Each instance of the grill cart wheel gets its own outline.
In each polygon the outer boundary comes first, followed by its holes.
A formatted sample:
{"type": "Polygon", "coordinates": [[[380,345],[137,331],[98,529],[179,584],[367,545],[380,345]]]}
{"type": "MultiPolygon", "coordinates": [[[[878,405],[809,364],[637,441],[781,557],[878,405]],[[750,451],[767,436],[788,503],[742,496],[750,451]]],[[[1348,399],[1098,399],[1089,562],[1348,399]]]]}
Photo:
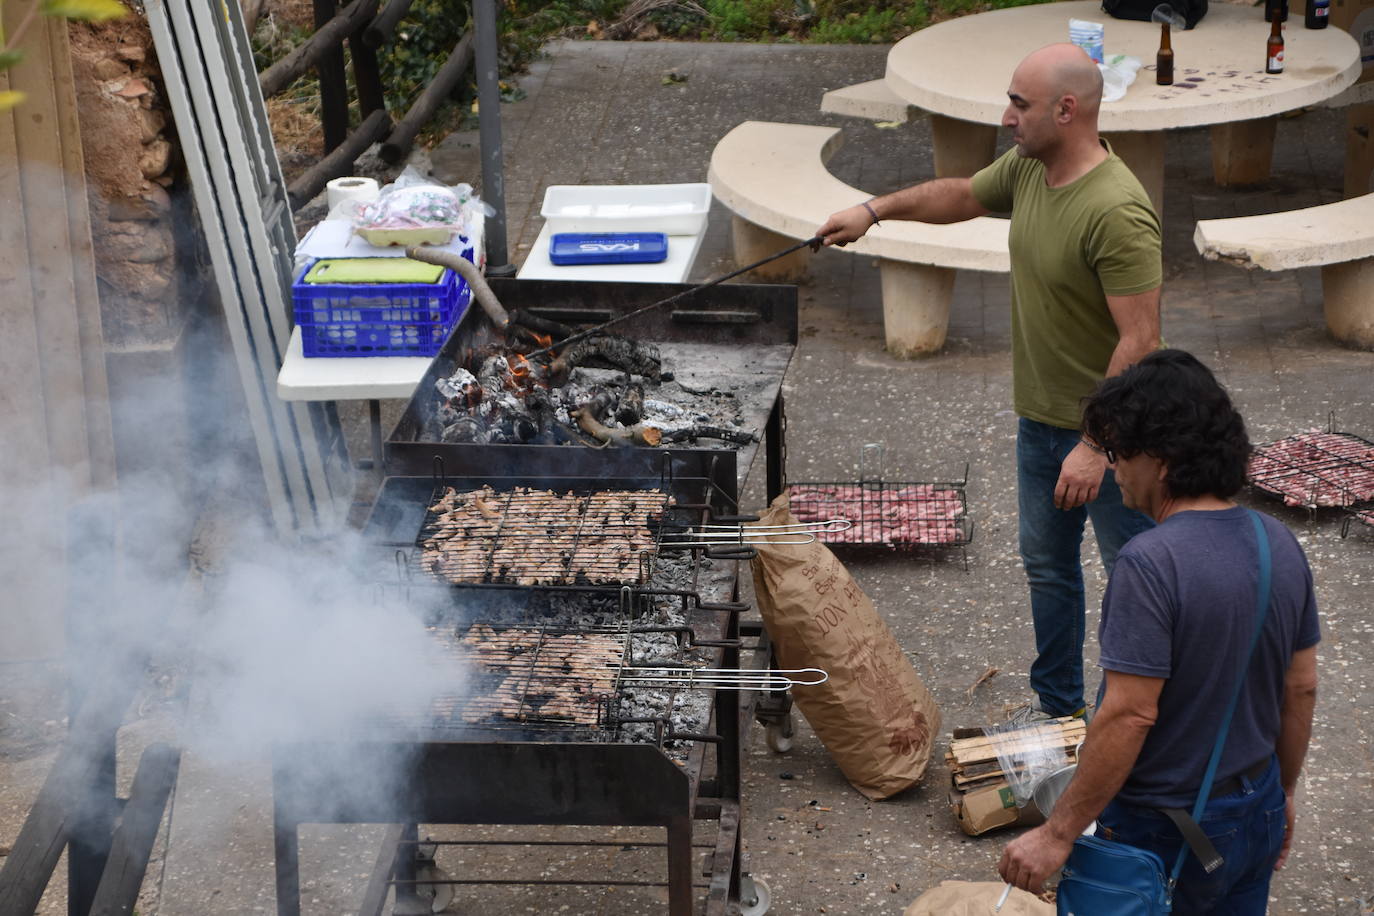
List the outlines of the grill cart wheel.
{"type": "Polygon", "coordinates": [[[771,894],[767,886],[762,880],[754,878],[747,873],[740,876],[740,910],[741,916],[764,916],[769,910],[771,906],[771,894]]]}
{"type": "Polygon", "coordinates": [[[790,752],[793,746],[794,726],[791,711],[787,710],[779,721],[767,723],[765,736],[768,747],[776,753],[783,754],[790,752]]]}

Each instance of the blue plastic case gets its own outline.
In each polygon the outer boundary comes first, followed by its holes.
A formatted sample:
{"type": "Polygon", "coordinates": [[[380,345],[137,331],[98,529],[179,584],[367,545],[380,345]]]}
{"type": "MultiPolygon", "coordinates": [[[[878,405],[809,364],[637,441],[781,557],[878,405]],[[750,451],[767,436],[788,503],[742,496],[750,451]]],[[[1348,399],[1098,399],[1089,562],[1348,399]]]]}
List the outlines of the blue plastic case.
{"type": "Polygon", "coordinates": [[[549,254],[552,263],[559,266],[627,263],[658,263],[666,260],[668,252],[667,236],[663,233],[642,232],[638,233],[557,233],[552,236],[549,254]]]}

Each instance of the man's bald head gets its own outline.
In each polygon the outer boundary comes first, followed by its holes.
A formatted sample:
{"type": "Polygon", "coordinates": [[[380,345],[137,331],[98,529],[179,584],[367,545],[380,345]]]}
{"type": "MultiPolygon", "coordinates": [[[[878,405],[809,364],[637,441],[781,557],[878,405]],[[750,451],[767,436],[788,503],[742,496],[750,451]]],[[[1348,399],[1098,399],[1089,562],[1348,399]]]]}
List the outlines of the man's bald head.
{"type": "Polygon", "coordinates": [[[1101,103],[1103,82],[1098,65],[1079,47],[1069,43],[1058,43],[1041,48],[1027,56],[1018,67],[1016,75],[1024,78],[1051,99],[1058,99],[1070,94],[1077,100],[1079,117],[1091,118],[1094,124],[1101,103]]]}

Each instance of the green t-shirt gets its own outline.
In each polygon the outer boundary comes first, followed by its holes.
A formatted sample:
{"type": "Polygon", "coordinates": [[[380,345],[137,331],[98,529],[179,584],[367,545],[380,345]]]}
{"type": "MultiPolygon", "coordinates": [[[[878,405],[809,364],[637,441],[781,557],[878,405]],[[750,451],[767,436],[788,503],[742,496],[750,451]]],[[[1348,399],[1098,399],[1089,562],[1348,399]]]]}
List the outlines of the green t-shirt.
{"type": "Polygon", "coordinates": [[[1138,295],[1162,284],[1160,221],[1138,179],[1109,148],[1109,157],[1080,178],[1061,188],[1048,188],[1042,162],[1018,156],[1014,148],[972,178],[972,193],[981,205],[994,212],[1012,212],[1009,240],[1011,263],[1014,408],[1018,415],[1061,428],[1078,429],[1081,421],[1081,402],[1104,376],[1120,335],[1106,303],[1106,295],[1138,295]]]}

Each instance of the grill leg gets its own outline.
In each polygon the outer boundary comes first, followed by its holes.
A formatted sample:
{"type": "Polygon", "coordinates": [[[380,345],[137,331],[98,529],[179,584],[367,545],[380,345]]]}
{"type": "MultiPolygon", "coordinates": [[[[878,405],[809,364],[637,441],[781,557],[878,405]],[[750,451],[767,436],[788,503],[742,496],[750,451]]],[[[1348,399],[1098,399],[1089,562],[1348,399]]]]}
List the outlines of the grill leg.
{"type": "Polygon", "coordinates": [[[276,872],[276,892],[278,916],[300,916],[299,877],[299,853],[298,824],[282,820],[279,814],[274,820],[274,849],[276,872]]]}
{"type": "Polygon", "coordinates": [[[393,913],[397,916],[418,916],[430,913],[430,904],[419,896],[415,882],[417,877],[418,824],[405,824],[401,834],[401,841],[396,860],[395,877],[396,881],[393,913]]]}
{"type": "Polygon", "coordinates": [[[669,916],[692,916],[694,910],[692,880],[692,821],[690,817],[672,817],[667,826],[669,916]]]}
{"type": "Polygon", "coordinates": [[[767,499],[770,503],[784,492],[786,486],[785,475],[785,431],[783,396],[780,392],[770,413],[765,430],[766,483],[767,499]]]}

